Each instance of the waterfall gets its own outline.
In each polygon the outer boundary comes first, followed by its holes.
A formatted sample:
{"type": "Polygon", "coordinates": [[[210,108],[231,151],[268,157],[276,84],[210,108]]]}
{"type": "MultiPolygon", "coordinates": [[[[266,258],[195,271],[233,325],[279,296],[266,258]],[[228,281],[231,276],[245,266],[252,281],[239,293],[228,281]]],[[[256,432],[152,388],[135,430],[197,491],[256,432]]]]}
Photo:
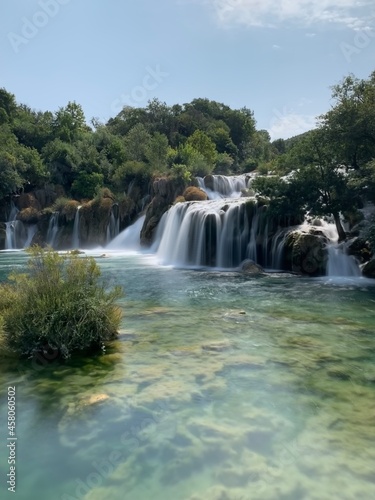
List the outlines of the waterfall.
{"type": "Polygon", "coordinates": [[[106,248],[110,250],[129,251],[137,251],[141,249],[140,242],[140,234],[145,220],[145,216],[142,216],[132,225],[127,228],[123,231],[112,241],[108,244],[106,248]]]}
{"type": "Polygon", "coordinates": [[[31,245],[33,238],[37,231],[37,226],[36,224],[34,225],[28,225],[26,231],[26,239],[23,245],[23,248],[27,248],[31,245]]]}
{"type": "Polygon", "coordinates": [[[310,224],[306,222],[300,227],[303,230],[314,227],[325,235],[329,242],[327,245],[328,257],[326,275],[330,277],[357,277],[361,276],[361,271],[357,262],[354,257],[347,254],[347,248],[345,243],[338,243],[339,238],[336,226],[334,223],[330,223],[323,220],[319,220],[314,223],[310,224]]]}
{"type": "Polygon", "coordinates": [[[330,277],[357,277],[361,276],[361,272],[359,267],[354,257],[350,256],[346,253],[345,245],[337,245],[336,243],[328,244],[328,254],[327,275],[330,277]]]}
{"type": "Polygon", "coordinates": [[[242,197],[242,190],[247,189],[248,185],[248,175],[243,174],[243,175],[234,176],[214,175],[207,176],[206,178],[197,177],[198,186],[207,193],[209,200],[217,200],[225,198],[232,198],[234,199],[242,197]]]}
{"type": "Polygon", "coordinates": [[[109,243],[119,235],[120,223],[119,215],[116,216],[112,207],[111,209],[109,221],[107,227],[107,231],[106,238],[107,244],[109,243]]]}
{"type": "Polygon", "coordinates": [[[249,210],[254,212],[254,205],[248,207],[249,199],[227,199],[196,202],[179,203],[175,205],[163,216],[157,231],[153,248],[156,252],[159,260],[162,264],[181,266],[231,268],[237,268],[244,259],[257,257],[257,239],[265,241],[269,235],[262,233],[259,222],[259,209],[255,208],[254,214],[249,218],[249,210]]]}
{"type": "Polygon", "coordinates": [[[19,212],[12,199],[11,204],[11,208],[10,213],[8,218],[8,222],[6,222],[6,235],[5,250],[12,250],[18,248],[17,243],[17,237],[19,222],[21,222],[16,219],[19,212]]]}
{"type": "Polygon", "coordinates": [[[47,239],[47,243],[50,247],[54,248],[59,228],[58,221],[59,223],[59,212],[54,212],[50,217],[46,241],[47,239]]]}
{"type": "Polygon", "coordinates": [[[79,230],[80,218],[80,212],[81,206],[78,206],[77,208],[75,217],[74,222],[73,230],[72,245],[73,249],[78,249],[80,244],[79,230]]]}

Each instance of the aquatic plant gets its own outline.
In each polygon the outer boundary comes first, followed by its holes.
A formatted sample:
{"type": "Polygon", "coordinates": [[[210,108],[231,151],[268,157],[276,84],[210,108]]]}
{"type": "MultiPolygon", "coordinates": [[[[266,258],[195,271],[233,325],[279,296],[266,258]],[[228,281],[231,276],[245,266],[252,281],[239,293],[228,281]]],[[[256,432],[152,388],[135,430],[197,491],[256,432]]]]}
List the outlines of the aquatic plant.
{"type": "Polygon", "coordinates": [[[63,358],[67,358],[75,351],[85,351],[89,349],[100,349],[106,341],[113,339],[116,335],[120,324],[122,313],[116,302],[122,295],[122,290],[119,286],[109,290],[102,281],[99,267],[93,258],[82,257],[74,254],[60,255],[56,252],[33,246],[29,251],[30,256],[26,273],[16,272],[10,275],[8,282],[0,285],[0,317],[2,317],[2,347],[19,354],[31,356],[35,353],[48,349],[57,350],[63,358]]]}

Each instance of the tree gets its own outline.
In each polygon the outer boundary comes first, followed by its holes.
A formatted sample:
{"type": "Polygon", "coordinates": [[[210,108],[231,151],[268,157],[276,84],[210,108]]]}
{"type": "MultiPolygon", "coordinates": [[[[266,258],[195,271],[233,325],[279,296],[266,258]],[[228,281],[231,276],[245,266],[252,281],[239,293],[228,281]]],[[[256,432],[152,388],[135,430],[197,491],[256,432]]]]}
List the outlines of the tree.
{"type": "Polygon", "coordinates": [[[154,171],[162,173],[161,172],[165,171],[167,165],[168,149],[169,148],[167,136],[158,132],[156,132],[151,139],[148,144],[145,154],[147,160],[151,166],[154,171]]]}
{"type": "Polygon", "coordinates": [[[141,162],[145,160],[151,139],[150,135],[142,124],[137,124],[128,132],[125,138],[125,148],[127,157],[129,160],[141,162]]]}
{"type": "Polygon", "coordinates": [[[332,109],[320,117],[325,133],[334,146],[338,163],[358,169],[375,157],[375,71],[368,80],[360,80],[351,75],[347,76],[340,84],[334,86],[332,94],[335,104],[332,109]]]}
{"type": "Polygon", "coordinates": [[[200,130],[196,130],[188,139],[186,144],[194,149],[203,156],[206,161],[208,165],[213,166],[216,160],[217,154],[216,148],[214,143],[207,135],[207,134],[200,130]]]}
{"type": "Polygon", "coordinates": [[[83,132],[90,130],[85,121],[85,116],[81,105],[80,105],[75,102],[69,102],[66,107],[61,107],[55,114],[53,122],[54,136],[66,142],[72,142],[80,138],[83,132]]]}
{"type": "Polygon", "coordinates": [[[341,223],[340,213],[352,211],[357,208],[359,201],[356,190],[351,187],[348,176],[343,167],[338,163],[333,146],[326,134],[324,128],[320,128],[309,133],[291,149],[288,155],[288,162],[293,161],[296,169],[294,173],[288,179],[289,190],[295,191],[289,195],[294,198],[294,202],[315,215],[333,215],[340,241],[345,239],[346,235],[341,223]]]}

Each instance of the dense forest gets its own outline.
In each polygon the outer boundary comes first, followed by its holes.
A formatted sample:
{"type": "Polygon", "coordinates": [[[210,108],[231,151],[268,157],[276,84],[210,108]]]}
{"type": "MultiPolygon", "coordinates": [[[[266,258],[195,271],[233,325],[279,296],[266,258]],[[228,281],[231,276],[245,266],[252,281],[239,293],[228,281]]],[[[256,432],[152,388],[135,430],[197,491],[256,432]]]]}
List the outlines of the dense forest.
{"type": "Polygon", "coordinates": [[[314,216],[329,215],[334,216],[341,239],[346,239],[339,214],[352,222],[359,221],[359,210],[368,202],[375,202],[375,72],[367,79],[361,80],[349,75],[332,88],[332,107],[327,113],[317,118],[317,129],[287,140],[279,139],[272,142],[267,130],[257,130],[253,112],[247,108],[234,110],[224,104],[206,99],[194,99],[191,103],[169,106],[154,98],[145,108],[124,107],[120,113],[105,124],[93,119],[89,126],[81,106],[73,101],[56,111],[36,111],[25,105],[17,103],[15,96],[4,89],[0,89],[0,201],[4,203],[12,196],[51,186],[58,196],[66,199],[89,200],[105,189],[115,201],[126,200],[135,182],[143,197],[148,194],[154,178],[162,176],[179,179],[188,184],[197,176],[216,174],[232,175],[254,171],[260,173],[252,185],[258,196],[270,200],[270,208],[276,213],[293,216],[307,212],[314,216]]]}

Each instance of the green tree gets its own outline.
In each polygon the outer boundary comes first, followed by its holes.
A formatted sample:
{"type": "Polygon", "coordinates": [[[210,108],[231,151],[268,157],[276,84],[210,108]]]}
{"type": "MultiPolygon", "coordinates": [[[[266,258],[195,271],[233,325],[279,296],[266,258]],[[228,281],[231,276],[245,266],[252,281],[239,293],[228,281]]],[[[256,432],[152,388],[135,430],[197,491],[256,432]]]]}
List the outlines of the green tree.
{"type": "Polygon", "coordinates": [[[375,157],[375,72],[373,72],[368,80],[357,79],[352,75],[347,76],[340,84],[334,86],[332,94],[335,103],[331,110],[321,117],[322,125],[327,136],[334,146],[338,163],[358,169],[375,157]]]}
{"type": "Polygon", "coordinates": [[[80,105],[75,102],[69,102],[65,107],[61,107],[55,114],[53,125],[54,134],[55,138],[61,139],[63,141],[71,143],[76,140],[79,139],[84,132],[90,130],[85,121],[85,116],[81,105],[80,105]]]}
{"type": "Polygon", "coordinates": [[[196,130],[188,139],[186,144],[194,149],[203,156],[206,161],[208,165],[213,166],[216,160],[217,154],[216,148],[214,142],[210,139],[206,133],[200,130],[196,130]]]}
{"type": "Polygon", "coordinates": [[[165,171],[167,165],[168,149],[169,148],[167,136],[156,131],[151,139],[145,152],[146,158],[154,171],[161,172],[165,171]]]}
{"type": "Polygon", "coordinates": [[[76,179],[72,182],[72,191],[73,195],[77,198],[85,198],[92,199],[95,195],[99,188],[103,186],[103,182],[104,178],[103,174],[95,172],[90,173],[85,171],[80,171],[77,175],[76,179]]]}
{"type": "Polygon", "coordinates": [[[147,156],[147,152],[149,148],[151,137],[143,124],[137,124],[128,132],[125,138],[125,148],[127,157],[129,160],[141,162],[145,160],[147,156]]]}

